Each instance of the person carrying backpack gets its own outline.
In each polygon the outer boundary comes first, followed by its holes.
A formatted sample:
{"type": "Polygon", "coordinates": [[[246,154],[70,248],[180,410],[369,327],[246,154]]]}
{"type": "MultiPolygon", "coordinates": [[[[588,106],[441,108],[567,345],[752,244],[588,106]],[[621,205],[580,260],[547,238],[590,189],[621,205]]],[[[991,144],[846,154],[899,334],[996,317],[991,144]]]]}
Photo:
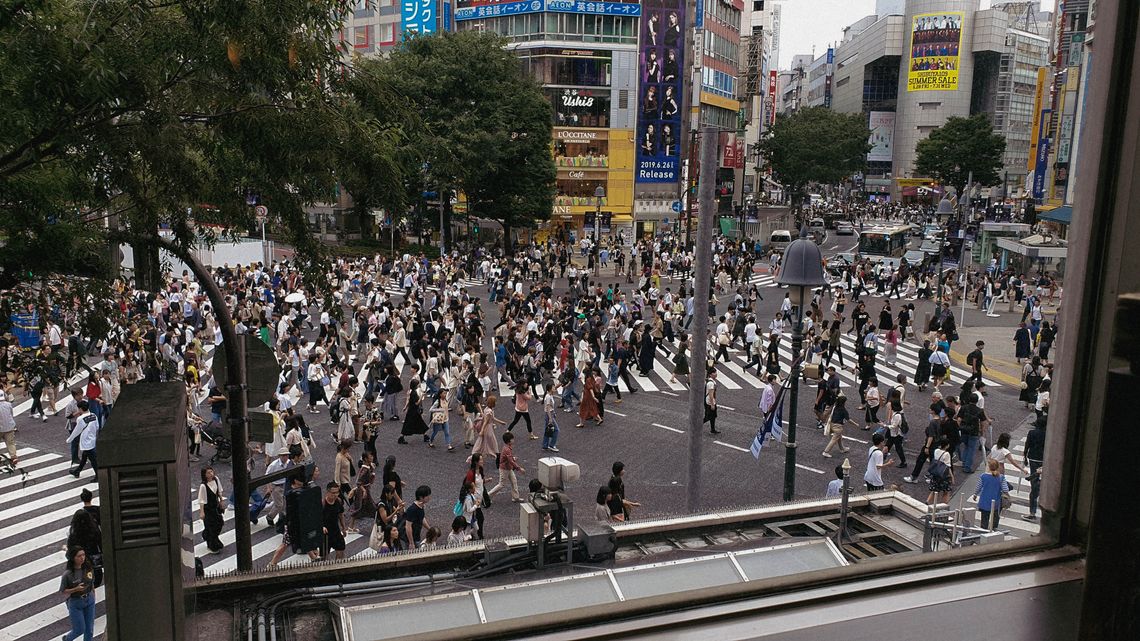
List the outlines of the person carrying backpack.
{"type": "Polygon", "coordinates": [[[977,397],[975,393],[971,392],[962,396],[962,405],[959,411],[961,433],[960,450],[959,455],[965,474],[972,474],[974,467],[974,457],[979,447],[979,442],[981,431],[981,424],[985,417],[984,411],[979,408],[976,403],[977,397]]]}

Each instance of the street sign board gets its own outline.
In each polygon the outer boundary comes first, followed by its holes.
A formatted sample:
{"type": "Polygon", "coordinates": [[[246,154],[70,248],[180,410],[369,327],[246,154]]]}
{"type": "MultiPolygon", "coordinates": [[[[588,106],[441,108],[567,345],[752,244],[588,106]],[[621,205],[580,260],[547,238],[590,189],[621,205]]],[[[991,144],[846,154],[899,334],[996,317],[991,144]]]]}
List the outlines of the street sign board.
{"type": "MultiPolygon", "coordinates": [[[[272,349],[258,338],[247,334],[238,337],[244,344],[249,406],[254,407],[267,402],[274,397],[280,370],[280,366],[272,349]]],[[[215,351],[211,370],[221,390],[229,382],[226,373],[226,356],[225,351],[220,344],[215,351]]]]}
{"type": "Polygon", "coordinates": [[[263,205],[257,205],[254,209],[257,220],[259,223],[263,223],[267,220],[268,214],[268,208],[263,205]]]}
{"type": "Polygon", "coordinates": [[[677,200],[673,202],[671,208],[673,212],[679,213],[682,209],[682,205],[681,201],[677,200]]]}

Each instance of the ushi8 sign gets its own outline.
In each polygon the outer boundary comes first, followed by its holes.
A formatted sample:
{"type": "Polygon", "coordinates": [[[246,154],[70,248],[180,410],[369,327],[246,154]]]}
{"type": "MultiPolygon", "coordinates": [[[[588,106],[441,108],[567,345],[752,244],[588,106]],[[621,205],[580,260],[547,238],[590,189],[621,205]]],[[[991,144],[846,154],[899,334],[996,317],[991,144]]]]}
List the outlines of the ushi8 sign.
{"type": "Polygon", "coordinates": [[[437,0],[402,0],[402,20],[404,33],[416,33],[425,35],[435,33],[437,29],[437,0]]]}
{"type": "Polygon", "coordinates": [[[960,59],[960,49],[964,12],[941,12],[915,15],[912,22],[910,61],[907,78],[907,91],[957,90],[960,59]]]}

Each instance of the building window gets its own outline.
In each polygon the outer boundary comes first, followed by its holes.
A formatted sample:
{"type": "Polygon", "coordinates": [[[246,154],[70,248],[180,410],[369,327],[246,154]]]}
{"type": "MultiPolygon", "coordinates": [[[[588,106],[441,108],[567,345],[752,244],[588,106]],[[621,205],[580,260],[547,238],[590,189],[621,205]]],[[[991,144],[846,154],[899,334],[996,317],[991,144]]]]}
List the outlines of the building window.
{"type": "Polygon", "coordinates": [[[367,26],[354,27],[354,40],[353,44],[355,48],[366,48],[370,45],[369,38],[370,26],[367,26]]]}
{"type": "Polygon", "coordinates": [[[395,44],[395,23],[381,23],[378,26],[377,45],[391,45],[395,44]]]}

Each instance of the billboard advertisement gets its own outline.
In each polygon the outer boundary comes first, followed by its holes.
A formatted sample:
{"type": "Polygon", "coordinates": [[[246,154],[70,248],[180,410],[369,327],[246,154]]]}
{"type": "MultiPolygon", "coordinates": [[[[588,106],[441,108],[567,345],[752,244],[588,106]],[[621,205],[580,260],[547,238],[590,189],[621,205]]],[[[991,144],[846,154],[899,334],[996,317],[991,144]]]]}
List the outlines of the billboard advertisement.
{"type": "Polygon", "coordinates": [[[637,170],[635,179],[636,183],[676,183],[680,178],[680,145],[682,133],[682,114],[685,42],[684,32],[686,4],[684,0],[661,0],[661,2],[645,6],[639,43],[639,72],[640,88],[638,100],[637,152],[636,156],[637,170]]]}
{"type": "Polygon", "coordinates": [[[870,137],[869,142],[872,146],[867,155],[867,161],[891,161],[893,157],[893,135],[895,123],[895,112],[872,111],[869,115],[869,121],[870,137]]]}
{"type": "Polygon", "coordinates": [[[457,0],[454,19],[460,21],[512,15],[546,12],[606,15],[641,16],[642,6],[635,2],[591,2],[576,0],[521,0],[500,2],[492,0],[457,0]]]}
{"type": "Polygon", "coordinates": [[[963,12],[941,12],[915,15],[912,22],[910,56],[907,78],[907,91],[957,90],[960,58],[959,54],[964,16],[963,12]]]}
{"type": "Polygon", "coordinates": [[[776,115],[777,93],[777,82],[778,72],[775,70],[770,70],[769,74],[768,95],[769,106],[768,113],[768,123],[770,127],[774,124],[776,115]]]}
{"type": "Polygon", "coordinates": [[[404,33],[416,33],[425,35],[435,33],[437,29],[437,0],[402,0],[402,29],[404,33]]]}

